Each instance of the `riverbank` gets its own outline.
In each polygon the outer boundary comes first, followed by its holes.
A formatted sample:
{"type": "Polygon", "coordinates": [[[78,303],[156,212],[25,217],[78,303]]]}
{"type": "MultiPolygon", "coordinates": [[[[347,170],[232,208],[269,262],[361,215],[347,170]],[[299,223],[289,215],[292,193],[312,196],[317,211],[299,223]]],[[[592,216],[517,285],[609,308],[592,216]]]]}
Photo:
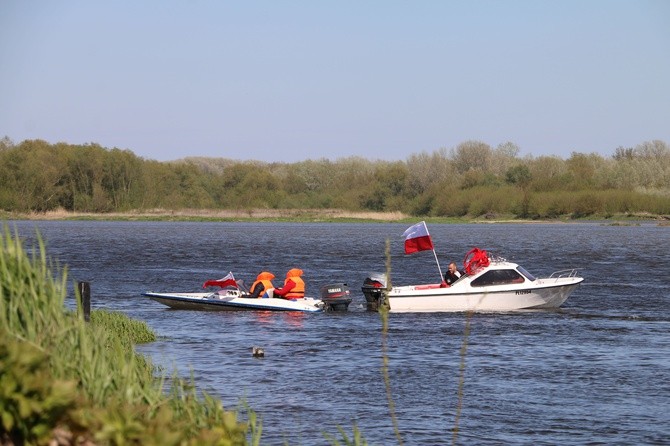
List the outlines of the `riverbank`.
{"type": "Polygon", "coordinates": [[[0,220],[41,220],[128,221],[226,221],[231,222],[254,221],[283,222],[383,222],[410,223],[420,219],[430,223],[555,223],[602,222],[608,224],[634,224],[638,222],[656,222],[662,226],[670,226],[670,215],[659,215],[647,213],[608,215],[593,215],[581,218],[572,218],[568,215],[553,219],[519,219],[512,215],[488,214],[476,217],[435,217],[413,216],[399,212],[357,212],[338,209],[248,209],[240,210],[190,209],[171,210],[165,209],[136,210],[125,212],[95,213],[76,212],[59,209],[54,211],[22,213],[0,211],[0,220]]]}

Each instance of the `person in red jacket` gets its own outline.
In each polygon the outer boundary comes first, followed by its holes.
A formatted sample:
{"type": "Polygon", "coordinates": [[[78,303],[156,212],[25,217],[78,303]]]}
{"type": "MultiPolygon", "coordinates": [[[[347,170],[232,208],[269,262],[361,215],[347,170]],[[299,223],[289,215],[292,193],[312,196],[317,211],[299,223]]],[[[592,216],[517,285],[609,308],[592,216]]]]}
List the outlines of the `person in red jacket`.
{"type": "Polygon", "coordinates": [[[282,298],[291,300],[300,299],[305,297],[305,284],[302,278],[303,271],[297,268],[293,268],[287,272],[283,288],[274,290],[274,298],[282,298]]]}

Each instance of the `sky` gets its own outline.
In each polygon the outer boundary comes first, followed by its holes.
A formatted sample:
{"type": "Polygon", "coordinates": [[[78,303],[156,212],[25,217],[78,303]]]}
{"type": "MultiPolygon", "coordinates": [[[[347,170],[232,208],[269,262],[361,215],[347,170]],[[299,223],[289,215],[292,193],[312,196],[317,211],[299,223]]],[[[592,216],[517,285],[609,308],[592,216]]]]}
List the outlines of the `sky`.
{"type": "Polygon", "coordinates": [[[144,158],[165,161],[192,156],[286,162],[359,156],[371,160],[406,160],[410,155],[452,149],[464,141],[481,141],[494,148],[509,141],[519,146],[521,156],[552,155],[567,159],[573,152],[612,155],[617,147],[633,147],[651,139],[670,143],[670,0],[560,0],[364,1],[274,0],[262,1],[152,0],[0,0],[0,134],[17,143],[29,139],[127,149],[144,158]]]}

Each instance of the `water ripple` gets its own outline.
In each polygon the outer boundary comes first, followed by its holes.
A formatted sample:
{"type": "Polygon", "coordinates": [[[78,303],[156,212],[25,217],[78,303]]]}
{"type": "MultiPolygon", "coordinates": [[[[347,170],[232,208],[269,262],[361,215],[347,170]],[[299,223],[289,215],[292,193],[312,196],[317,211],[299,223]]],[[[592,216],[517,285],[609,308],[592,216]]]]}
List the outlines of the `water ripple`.
{"type": "Polygon", "coordinates": [[[182,223],[117,222],[14,222],[27,243],[35,243],[34,229],[37,225],[45,238],[50,254],[69,267],[71,279],[91,281],[94,307],[122,311],[147,322],[161,336],[157,342],[137,347],[170,373],[174,368],[183,376],[194,375],[199,387],[221,398],[226,408],[236,408],[244,398],[263,418],[263,444],[327,444],[322,432],[337,436],[338,425],[350,434],[356,424],[371,445],[396,444],[382,372],[382,344],[387,348],[391,392],[400,432],[405,444],[451,444],[460,396],[462,405],[457,434],[458,444],[494,445],[617,444],[670,444],[670,336],[670,288],[667,271],[670,253],[657,247],[670,246],[670,230],[650,226],[618,227],[595,225],[429,225],[441,264],[459,260],[474,245],[519,262],[537,276],[577,266],[587,279],[560,310],[488,314],[407,314],[390,316],[388,336],[383,340],[379,315],[365,312],[360,287],[369,272],[384,270],[384,243],[388,237],[392,242],[393,284],[435,282],[438,272],[431,252],[405,256],[402,251],[403,224],[182,223]],[[305,271],[309,294],[325,283],[349,283],[355,300],[346,314],[214,313],[169,310],[139,295],[144,291],[197,291],[205,280],[230,272],[249,283],[261,267],[270,269],[279,276],[296,265],[305,271]],[[264,347],[265,358],[253,358],[252,346],[264,347]],[[461,373],[463,377],[462,395],[458,394],[461,373]],[[471,332],[464,338],[467,323],[471,332]]]}

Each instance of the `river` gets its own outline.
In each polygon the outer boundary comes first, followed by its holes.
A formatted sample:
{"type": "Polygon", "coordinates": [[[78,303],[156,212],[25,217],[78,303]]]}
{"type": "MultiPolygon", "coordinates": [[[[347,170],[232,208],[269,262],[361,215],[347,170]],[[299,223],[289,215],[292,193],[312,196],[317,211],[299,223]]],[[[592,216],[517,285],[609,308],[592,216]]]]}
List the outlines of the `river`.
{"type": "MultiPolygon", "coordinates": [[[[382,323],[379,314],[366,312],[360,287],[369,273],[385,271],[385,240],[391,241],[392,280],[396,285],[438,281],[439,271],[432,251],[404,256],[402,234],[409,224],[385,223],[300,223],[9,221],[29,246],[34,243],[37,228],[46,242],[48,256],[67,268],[70,280],[91,282],[93,308],[121,311],[148,324],[161,338],[156,342],[136,348],[169,371],[176,370],[184,377],[194,376],[197,387],[220,399],[226,408],[235,409],[245,402],[263,418],[262,445],[328,445],[324,432],[341,440],[338,425],[351,437],[355,425],[370,445],[398,444],[382,370],[383,360],[382,323]],[[140,295],[145,291],[199,291],[204,280],[221,278],[230,271],[250,284],[262,268],[276,273],[278,286],[287,269],[303,268],[308,295],[316,296],[321,285],[347,282],[354,298],[348,313],[195,312],[169,309],[140,295]],[[253,358],[251,346],[264,347],[265,358],[253,358]]],[[[650,223],[625,227],[596,223],[549,224],[428,224],[443,272],[451,259],[461,263],[465,253],[475,246],[518,263],[538,277],[576,266],[585,280],[560,310],[493,314],[390,314],[386,350],[391,398],[400,438],[406,445],[460,444],[465,445],[525,444],[530,445],[581,444],[670,444],[670,228],[650,223]]]]}

